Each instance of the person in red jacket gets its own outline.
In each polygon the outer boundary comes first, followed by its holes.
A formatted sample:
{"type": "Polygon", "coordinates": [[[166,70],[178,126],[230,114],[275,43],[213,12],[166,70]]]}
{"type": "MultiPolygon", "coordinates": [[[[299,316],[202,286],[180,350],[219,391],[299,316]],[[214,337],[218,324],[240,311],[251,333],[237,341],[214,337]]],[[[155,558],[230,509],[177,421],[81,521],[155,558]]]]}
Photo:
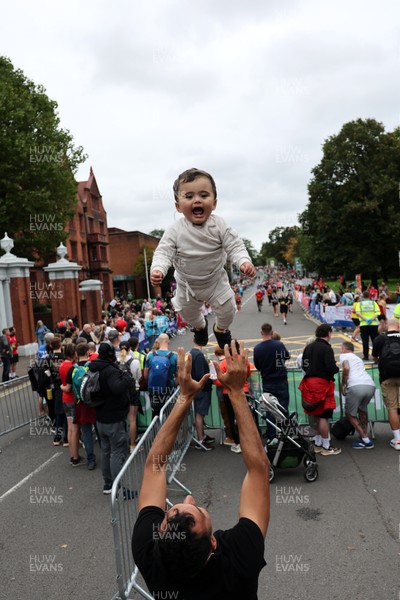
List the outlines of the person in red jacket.
{"type": "Polygon", "coordinates": [[[9,328],[10,335],[9,333],[8,339],[12,350],[11,364],[10,367],[10,374],[8,378],[13,379],[19,376],[16,375],[16,367],[19,360],[18,349],[18,342],[16,336],[16,331],[13,326],[9,328]]]}
{"type": "Polygon", "coordinates": [[[324,456],[335,455],[341,453],[341,449],[331,446],[329,430],[329,420],[332,416],[336,405],[334,394],[334,376],[340,370],[336,364],[333,350],[330,344],[332,329],[330,325],[323,323],[317,327],[315,334],[316,340],[304,348],[302,360],[302,368],[305,374],[299,386],[302,394],[302,403],[306,414],[314,416],[317,435],[315,436],[314,451],[324,456]]]}

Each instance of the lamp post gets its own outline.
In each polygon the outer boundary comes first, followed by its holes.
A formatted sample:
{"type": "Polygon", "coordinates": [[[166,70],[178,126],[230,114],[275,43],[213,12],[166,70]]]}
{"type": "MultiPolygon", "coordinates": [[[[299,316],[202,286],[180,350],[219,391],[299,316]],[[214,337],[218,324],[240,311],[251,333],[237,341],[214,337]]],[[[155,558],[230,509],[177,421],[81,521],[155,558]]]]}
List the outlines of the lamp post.
{"type": "Polygon", "coordinates": [[[150,291],[149,280],[147,264],[147,257],[146,248],[143,249],[144,257],[144,261],[146,278],[147,292],[148,299],[149,301],[151,297],[150,295],[150,291]]]}

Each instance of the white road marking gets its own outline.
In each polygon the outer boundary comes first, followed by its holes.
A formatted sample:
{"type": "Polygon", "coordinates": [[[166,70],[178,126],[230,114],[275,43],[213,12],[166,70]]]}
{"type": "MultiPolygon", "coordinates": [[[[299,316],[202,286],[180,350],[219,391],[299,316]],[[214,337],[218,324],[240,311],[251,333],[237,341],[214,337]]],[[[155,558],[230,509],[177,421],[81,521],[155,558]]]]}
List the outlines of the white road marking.
{"type": "Polygon", "coordinates": [[[56,452],[51,458],[46,461],[36,469],[11,488],[0,497],[0,502],[23,485],[27,481],[35,475],[41,471],[57,457],[63,454],[62,452],[56,452]]]}

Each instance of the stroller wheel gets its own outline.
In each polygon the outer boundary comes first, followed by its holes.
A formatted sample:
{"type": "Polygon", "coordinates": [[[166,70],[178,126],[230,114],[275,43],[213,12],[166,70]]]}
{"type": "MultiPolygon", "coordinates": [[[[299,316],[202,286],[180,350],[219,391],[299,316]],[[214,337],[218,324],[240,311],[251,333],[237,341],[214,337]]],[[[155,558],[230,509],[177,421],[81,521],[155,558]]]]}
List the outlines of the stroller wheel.
{"type": "Polygon", "coordinates": [[[275,477],[275,471],[271,464],[269,468],[269,482],[272,483],[275,477]]]}
{"type": "Polygon", "coordinates": [[[306,454],[303,459],[303,463],[304,467],[306,467],[307,468],[312,462],[309,457],[308,458],[306,454]]]}
{"type": "Polygon", "coordinates": [[[313,482],[317,480],[318,476],[318,467],[315,465],[311,465],[307,467],[305,471],[304,476],[307,482],[313,482]]]}

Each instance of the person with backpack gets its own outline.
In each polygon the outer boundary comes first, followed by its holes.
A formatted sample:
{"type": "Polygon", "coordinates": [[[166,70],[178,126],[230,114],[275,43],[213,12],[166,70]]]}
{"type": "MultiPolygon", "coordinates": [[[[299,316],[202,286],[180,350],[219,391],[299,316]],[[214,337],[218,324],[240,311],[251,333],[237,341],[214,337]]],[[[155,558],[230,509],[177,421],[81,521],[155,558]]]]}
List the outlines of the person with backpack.
{"type": "Polygon", "coordinates": [[[96,405],[96,425],[100,441],[102,472],[104,483],[103,494],[111,494],[112,485],[129,454],[129,441],[126,421],[129,411],[130,402],[137,390],[130,373],[121,371],[116,361],[116,354],[114,345],[108,341],[100,344],[98,350],[99,356],[89,363],[88,373],[98,378],[98,384],[99,390],[93,394],[96,405]]]}
{"type": "Polygon", "coordinates": [[[73,425],[78,427],[81,432],[87,458],[87,464],[88,470],[94,470],[96,467],[96,457],[94,453],[93,434],[93,426],[96,422],[96,414],[95,409],[86,405],[82,402],[81,393],[81,387],[83,378],[88,370],[89,360],[89,346],[85,343],[81,343],[76,346],[77,364],[73,365],[67,375],[66,382],[71,385],[71,389],[73,393],[75,401],[75,408],[73,421],[73,425]]]}
{"type": "Polygon", "coordinates": [[[59,373],[59,367],[65,359],[61,346],[61,339],[56,336],[51,345],[52,358],[51,363],[51,374],[53,385],[55,424],[55,431],[53,441],[53,446],[61,446],[68,447],[68,428],[67,419],[64,410],[62,399],[61,381],[59,373]]]}
{"type": "Polygon", "coordinates": [[[158,416],[164,404],[172,394],[176,386],[177,362],[177,355],[169,350],[169,336],[165,333],[160,335],[157,339],[159,343],[159,349],[151,352],[147,355],[144,370],[144,376],[150,396],[151,405],[153,416],[158,416]]]}
{"type": "Polygon", "coordinates": [[[341,348],[340,361],[342,370],[341,391],[346,400],[345,403],[345,411],[346,417],[351,426],[356,430],[359,435],[359,440],[352,443],[353,449],[370,449],[374,448],[374,442],[368,437],[368,405],[375,393],[376,385],[370,376],[366,371],[363,362],[358,356],[354,354],[354,345],[349,341],[344,341],[341,348]]]}
{"type": "Polygon", "coordinates": [[[68,440],[70,456],[70,463],[72,467],[78,467],[86,464],[86,460],[79,455],[79,426],[74,423],[75,411],[75,400],[72,388],[71,378],[67,383],[67,378],[76,363],[76,347],[73,343],[63,346],[63,352],[65,359],[61,364],[59,368],[59,374],[61,382],[62,400],[68,425],[68,440]]]}
{"type": "Polygon", "coordinates": [[[120,353],[118,361],[121,370],[130,373],[135,384],[135,393],[130,397],[129,416],[129,429],[130,451],[132,452],[136,446],[137,426],[137,415],[140,405],[140,397],[139,393],[140,387],[140,381],[142,377],[142,371],[140,361],[132,352],[128,341],[124,341],[120,343],[120,353]]]}
{"type": "Polygon", "coordinates": [[[387,321],[387,333],[383,333],[377,336],[374,340],[372,353],[374,361],[378,363],[379,377],[383,399],[388,412],[389,423],[393,434],[393,438],[390,442],[391,447],[400,452],[400,417],[399,413],[400,403],[400,324],[397,318],[392,318],[387,321]]]}

